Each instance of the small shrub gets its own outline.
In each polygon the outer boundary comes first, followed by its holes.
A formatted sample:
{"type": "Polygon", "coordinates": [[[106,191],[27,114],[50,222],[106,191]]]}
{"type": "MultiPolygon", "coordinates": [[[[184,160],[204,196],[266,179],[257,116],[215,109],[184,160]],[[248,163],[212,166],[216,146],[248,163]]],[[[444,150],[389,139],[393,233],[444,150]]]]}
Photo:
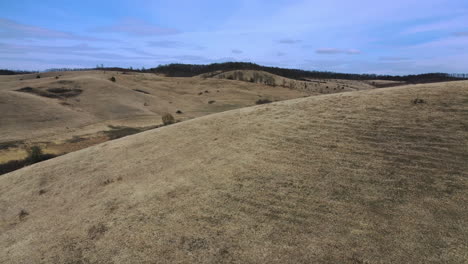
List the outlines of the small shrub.
{"type": "Polygon", "coordinates": [[[267,104],[272,102],[271,100],[267,99],[258,99],[256,102],[257,105],[262,104],[267,104]]]}
{"type": "Polygon", "coordinates": [[[162,116],[162,120],[164,125],[169,125],[175,123],[175,119],[174,118],[171,114],[167,113],[162,116]]]}
{"type": "Polygon", "coordinates": [[[177,114],[181,114],[184,113],[180,110],[177,110],[176,112],[177,114]]]}
{"type": "Polygon", "coordinates": [[[116,82],[116,79],[113,75],[109,80],[113,82],[116,82]]]}
{"type": "Polygon", "coordinates": [[[22,220],[30,214],[25,210],[23,209],[19,212],[18,216],[20,220],[22,220]]]}
{"type": "Polygon", "coordinates": [[[39,75],[36,76],[37,80],[38,79],[42,77],[39,75]]]}
{"type": "Polygon", "coordinates": [[[59,76],[56,76],[55,79],[59,79],[59,76]]]}
{"type": "Polygon", "coordinates": [[[413,104],[424,104],[427,102],[425,100],[418,98],[417,98],[413,100],[413,104]]]}
{"type": "Polygon", "coordinates": [[[42,149],[38,146],[32,146],[31,148],[27,149],[28,156],[27,156],[26,160],[30,161],[31,163],[35,163],[41,161],[42,159],[43,154],[44,156],[42,149]]]}
{"type": "Polygon", "coordinates": [[[212,104],[216,102],[215,100],[212,100],[208,101],[208,104],[212,104]]]}
{"type": "Polygon", "coordinates": [[[203,93],[204,92],[199,92],[198,95],[202,95],[203,93]]]}

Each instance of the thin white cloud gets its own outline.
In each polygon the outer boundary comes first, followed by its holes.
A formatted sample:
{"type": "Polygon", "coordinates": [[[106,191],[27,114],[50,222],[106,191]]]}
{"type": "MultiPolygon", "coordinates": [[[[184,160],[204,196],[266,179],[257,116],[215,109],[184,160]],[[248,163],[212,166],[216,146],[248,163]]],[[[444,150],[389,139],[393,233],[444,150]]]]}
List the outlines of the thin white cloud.
{"type": "Polygon", "coordinates": [[[19,23],[8,19],[0,18],[0,38],[3,39],[52,39],[54,40],[59,39],[72,40],[89,41],[93,41],[100,40],[104,41],[107,39],[102,39],[98,38],[82,36],[72,33],[54,30],[41,27],[28,25],[19,23]]]}
{"type": "Polygon", "coordinates": [[[133,36],[137,36],[141,37],[145,36],[164,35],[168,35],[180,33],[177,29],[161,27],[148,23],[143,20],[132,18],[127,18],[115,24],[115,25],[99,27],[91,30],[95,32],[112,33],[124,33],[133,36]]]}
{"type": "Polygon", "coordinates": [[[359,50],[355,49],[347,49],[329,48],[321,48],[314,51],[318,54],[345,54],[352,55],[359,54],[363,53],[359,50]]]}
{"type": "Polygon", "coordinates": [[[244,52],[242,50],[236,49],[232,49],[231,52],[235,54],[241,54],[244,52]]]}
{"type": "Polygon", "coordinates": [[[297,44],[301,42],[302,42],[302,40],[290,39],[282,39],[278,41],[279,43],[284,44],[297,44]]]}
{"type": "Polygon", "coordinates": [[[435,22],[421,24],[414,26],[408,28],[401,33],[404,34],[412,34],[429,32],[440,31],[448,32],[452,32],[457,29],[461,28],[465,28],[468,20],[468,16],[462,16],[460,17],[452,18],[435,22]]]}
{"type": "Polygon", "coordinates": [[[378,59],[381,61],[393,61],[397,62],[402,61],[406,61],[410,60],[410,59],[406,57],[402,57],[388,56],[383,56],[378,59]]]}

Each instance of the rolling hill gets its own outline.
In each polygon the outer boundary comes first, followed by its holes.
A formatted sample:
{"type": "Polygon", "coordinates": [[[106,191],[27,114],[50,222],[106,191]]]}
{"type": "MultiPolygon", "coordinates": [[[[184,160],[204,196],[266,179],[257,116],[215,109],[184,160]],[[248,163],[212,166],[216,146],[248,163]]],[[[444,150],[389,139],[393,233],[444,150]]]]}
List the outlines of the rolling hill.
{"type": "MultiPolygon", "coordinates": [[[[274,87],[280,87],[287,88],[307,93],[311,95],[315,95],[345,92],[363,90],[367,90],[377,88],[372,83],[377,84],[376,81],[370,82],[366,81],[335,79],[308,79],[298,80],[287,78],[269,73],[264,71],[246,70],[233,70],[235,71],[221,72],[213,72],[200,75],[198,76],[202,78],[211,78],[224,79],[248,82],[258,84],[263,84],[274,87]]],[[[386,83],[388,82],[380,80],[379,83],[383,82],[386,83]]]]}
{"type": "Polygon", "coordinates": [[[239,109],[201,117],[90,147],[7,174],[0,177],[0,263],[467,263],[468,189],[468,82],[450,82],[316,96],[239,109]]]}
{"type": "Polygon", "coordinates": [[[0,76],[0,154],[0,163],[10,160],[23,158],[26,154],[23,148],[32,144],[38,144],[48,152],[57,154],[64,153],[108,140],[104,132],[128,129],[144,129],[161,124],[161,116],[165,113],[170,113],[180,120],[185,120],[213,113],[254,105],[259,98],[274,101],[296,98],[310,95],[309,93],[282,87],[273,88],[265,85],[217,79],[183,78],[169,78],[149,73],[100,71],[54,72],[22,75],[0,76]],[[115,82],[110,80],[115,77],[115,82]]]}

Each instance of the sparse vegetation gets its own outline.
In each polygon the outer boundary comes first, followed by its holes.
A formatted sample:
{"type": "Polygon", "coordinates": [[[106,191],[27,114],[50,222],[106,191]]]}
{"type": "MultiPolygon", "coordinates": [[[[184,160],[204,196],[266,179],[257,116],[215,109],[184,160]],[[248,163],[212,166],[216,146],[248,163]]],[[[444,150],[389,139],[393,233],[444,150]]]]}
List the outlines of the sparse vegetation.
{"type": "Polygon", "coordinates": [[[422,104],[426,103],[426,101],[422,99],[418,98],[417,98],[412,101],[414,105],[415,104],[422,104]]]}
{"type": "Polygon", "coordinates": [[[1,142],[0,145],[0,150],[3,150],[16,147],[23,142],[19,141],[8,141],[6,142],[1,142]]]}
{"type": "Polygon", "coordinates": [[[33,146],[27,149],[28,156],[22,160],[14,160],[1,164],[0,165],[0,175],[3,174],[8,173],[13,171],[24,167],[30,165],[56,157],[58,155],[50,154],[45,154],[39,146],[33,146]]]}
{"type": "Polygon", "coordinates": [[[112,140],[135,134],[143,131],[142,129],[130,127],[118,126],[113,126],[111,125],[108,127],[112,129],[110,130],[104,131],[104,132],[108,138],[112,140]]]}
{"type": "Polygon", "coordinates": [[[162,116],[162,120],[164,125],[169,125],[175,123],[175,119],[174,118],[171,114],[167,113],[162,116]]]}
{"type": "Polygon", "coordinates": [[[208,101],[208,104],[212,104],[216,102],[215,100],[212,100],[208,101]]]}
{"type": "Polygon", "coordinates": [[[109,80],[113,82],[116,82],[116,79],[113,75],[109,80]]]}
{"type": "Polygon", "coordinates": [[[177,114],[181,114],[184,113],[180,110],[177,110],[176,112],[177,114]]]}
{"type": "Polygon", "coordinates": [[[135,134],[148,130],[160,127],[160,126],[139,127],[135,127],[117,126],[109,125],[110,130],[103,131],[110,140],[112,140],[116,139],[135,134]]]}
{"type": "Polygon", "coordinates": [[[19,219],[22,220],[29,215],[29,211],[28,213],[25,209],[22,209],[18,214],[19,219]]]}
{"type": "Polygon", "coordinates": [[[257,105],[262,104],[267,104],[272,102],[271,100],[267,99],[258,99],[256,102],[257,105]]]}

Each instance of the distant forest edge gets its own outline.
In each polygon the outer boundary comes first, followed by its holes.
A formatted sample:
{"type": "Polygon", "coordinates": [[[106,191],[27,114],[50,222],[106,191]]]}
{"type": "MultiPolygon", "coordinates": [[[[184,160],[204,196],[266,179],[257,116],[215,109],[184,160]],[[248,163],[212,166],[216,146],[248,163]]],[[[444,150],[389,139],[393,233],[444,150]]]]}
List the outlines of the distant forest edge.
{"type": "MultiPolygon", "coordinates": [[[[257,64],[244,62],[226,62],[224,63],[215,63],[206,65],[194,64],[175,64],[161,65],[155,68],[145,69],[140,69],[113,67],[105,67],[70,69],[71,68],[51,69],[46,70],[46,72],[57,71],[73,71],[100,70],[130,72],[137,72],[156,73],[163,74],[169,77],[191,77],[212,72],[217,72],[219,73],[236,70],[255,70],[264,71],[273,74],[292,79],[303,80],[307,78],[318,79],[336,79],[359,80],[383,80],[400,81],[408,83],[424,83],[463,80],[468,79],[468,74],[429,73],[423,74],[398,76],[398,75],[357,74],[353,74],[322,71],[309,71],[305,70],[263,66],[257,64]]],[[[8,75],[34,73],[30,71],[20,71],[4,70],[0,69],[0,75],[8,75]]]]}
{"type": "Polygon", "coordinates": [[[176,64],[162,65],[148,70],[152,72],[164,74],[170,77],[190,77],[202,74],[219,71],[224,72],[235,70],[258,70],[267,72],[284,77],[298,80],[302,80],[305,78],[328,79],[366,80],[382,80],[403,81],[409,83],[414,83],[435,82],[461,80],[468,79],[468,74],[427,73],[427,74],[410,75],[402,76],[366,74],[353,74],[319,71],[309,71],[297,69],[291,69],[274,67],[262,66],[254,63],[236,62],[229,62],[225,63],[216,63],[207,65],[185,64],[176,64]]]}

